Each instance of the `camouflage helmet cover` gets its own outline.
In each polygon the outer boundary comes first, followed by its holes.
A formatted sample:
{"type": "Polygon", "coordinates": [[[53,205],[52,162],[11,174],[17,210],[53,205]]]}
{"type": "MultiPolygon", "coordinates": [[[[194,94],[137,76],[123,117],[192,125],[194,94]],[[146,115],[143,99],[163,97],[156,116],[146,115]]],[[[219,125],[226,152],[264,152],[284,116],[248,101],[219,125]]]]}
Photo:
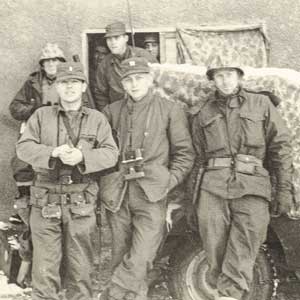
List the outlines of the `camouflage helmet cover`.
{"type": "Polygon", "coordinates": [[[57,44],[53,43],[47,43],[45,47],[42,50],[42,52],[39,61],[40,65],[42,65],[43,61],[48,59],[52,59],[56,58],[63,62],[67,61],[66,60],[63,51],[59,48],[57,44]]]}
{"type": "Polygon", "coordinates": [[[227,58],[229,57],[212,56],[211,58],[210,56],[206,74],[209,80],[213,80],[213,75],[216,70],[221,69],[227,68],[231,69],[235,69],[242,75],[244,75],[244,72],[242,68],[241,67],[240,61],[238,57],[232,58],[233,57],[227,58]]]}

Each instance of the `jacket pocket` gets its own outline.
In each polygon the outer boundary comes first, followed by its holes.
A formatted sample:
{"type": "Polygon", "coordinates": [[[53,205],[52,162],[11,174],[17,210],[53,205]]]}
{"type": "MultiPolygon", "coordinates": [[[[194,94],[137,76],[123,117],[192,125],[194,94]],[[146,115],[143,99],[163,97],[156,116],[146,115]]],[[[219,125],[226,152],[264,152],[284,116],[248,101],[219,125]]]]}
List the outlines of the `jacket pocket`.
{"type": "Polygon", "coordinates": [[[264,122],[264,118],[263,116],[251,114],[241,113],[240,115],[243,132],[245,136],[245,140],[244,145],[250,147],[260,148],[265,146],[264,122]]]}
{"type": "Polygon", "coordinates": [[[47,205],[48,203],[48,192],[49,192],[47,188],[32,186],[30,188],[30,204],[37,207],[43,207],[47,205]]]}
{"type": "Polygon", "coordinates": [[[206,152],[214,152],[225,148],[226,143],[225,142],[225,137],[224,139],[225,133],[224,126],[223,117],[221,114],[217,114],[217,115],[209,119],[204,122],[202,122],[202,126],[206,140],[206,152]]]}
{"type": "Polygon", "coordinates": [[[72,218],[75,219],[84,217],[88,217],[94,215],[95,213],[95,208],[94,204],[90,203],[86,203],[84,204],[74,205],[70,206],[70,210],[72,215],[72,218]]]}

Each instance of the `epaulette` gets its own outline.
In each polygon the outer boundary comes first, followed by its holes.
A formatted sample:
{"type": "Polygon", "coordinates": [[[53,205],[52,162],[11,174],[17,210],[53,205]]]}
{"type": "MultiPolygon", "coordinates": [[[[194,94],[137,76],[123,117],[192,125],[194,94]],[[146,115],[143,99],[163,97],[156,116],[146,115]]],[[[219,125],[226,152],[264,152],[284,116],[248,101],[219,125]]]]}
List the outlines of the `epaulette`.
{"type": "Polygon", "coordinates": [[[256,94],[264,95],[265,96],[269,97],[270,100],[275,107],[279,105],[280,104],[282,100],[277,96],[271,92],[269,91],[258,91],[247,89],[244,88],[245,91],[249,93],[256,94]]]}

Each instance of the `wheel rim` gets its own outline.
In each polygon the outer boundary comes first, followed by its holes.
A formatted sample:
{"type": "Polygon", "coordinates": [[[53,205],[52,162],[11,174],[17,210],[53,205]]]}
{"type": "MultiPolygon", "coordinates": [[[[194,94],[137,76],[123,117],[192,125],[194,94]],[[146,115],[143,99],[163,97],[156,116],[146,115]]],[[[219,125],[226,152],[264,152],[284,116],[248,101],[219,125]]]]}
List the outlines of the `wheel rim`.
{"type": "Polygon", "coordinates": [[[205,255],[204,251],[202,249],[197,255],[193,257],[186,271],[186,282],[190,298],[194,300],[213,300],[217,290],[212,289],[208,283],[206,279],[206,275],[208,270],[208,266],[205,255]]]}

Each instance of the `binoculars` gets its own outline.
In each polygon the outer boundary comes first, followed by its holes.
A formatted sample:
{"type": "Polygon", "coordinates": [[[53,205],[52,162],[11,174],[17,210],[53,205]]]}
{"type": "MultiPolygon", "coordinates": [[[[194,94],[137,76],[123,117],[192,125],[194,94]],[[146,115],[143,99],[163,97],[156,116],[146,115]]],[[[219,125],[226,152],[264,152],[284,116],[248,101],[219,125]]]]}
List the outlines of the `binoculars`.
{"type": "Polygon", "coordinates": [[[123,156],[122,164],[126,166],[127,168],[128,173],[124,175],[125,180],[133,180],[139,178],[141,178],[145,176],[145,174],[143,170],[143,162],[142,149],[138,148],[137,149],[131,150],[126,151],[123,156]]]}

